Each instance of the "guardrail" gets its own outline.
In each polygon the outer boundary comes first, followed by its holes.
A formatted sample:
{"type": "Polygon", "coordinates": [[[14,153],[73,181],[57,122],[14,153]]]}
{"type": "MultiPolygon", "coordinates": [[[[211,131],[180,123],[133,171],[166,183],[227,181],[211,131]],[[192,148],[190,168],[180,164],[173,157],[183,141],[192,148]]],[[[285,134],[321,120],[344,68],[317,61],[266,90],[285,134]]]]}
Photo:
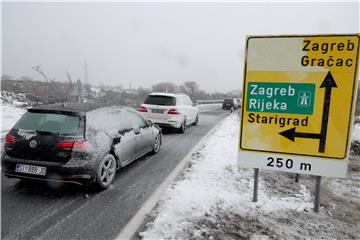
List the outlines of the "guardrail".
{"type": "Polygon", "coordinates": [[[225,100],[223,99],[219,99],[221,100],[197,100],[197,104],[210,104],[217,103],[221,103],[225,100]]]}
{"type": "Polygon", "coordinates": [[[354,125],[360,123],[360,116],[356,116],[358,117],[355,117],[353,123],[354,125]]]}

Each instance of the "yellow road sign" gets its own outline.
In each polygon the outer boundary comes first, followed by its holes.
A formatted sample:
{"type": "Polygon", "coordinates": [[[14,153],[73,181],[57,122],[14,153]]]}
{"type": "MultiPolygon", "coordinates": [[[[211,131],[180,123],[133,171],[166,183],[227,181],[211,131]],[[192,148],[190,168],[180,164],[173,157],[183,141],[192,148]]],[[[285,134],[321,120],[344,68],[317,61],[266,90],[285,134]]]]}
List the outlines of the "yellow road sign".
{"type": "Polygon", "coordinates": [[[359,35],[350,34],[348,35],[275,36],[251,36],[247,38],[243,88],[243,106],[241,114],[239,149],[239,166],[267,168],[276,170],[335,176],[345,176],[346,163],[357,85],[357,78],[359,47],[359,35]],[[279,162],[277,167],[276,162],[279,157],[279,162]],[[311,165],[306,167],[302,163],[311,165]],[[261,160],[256,160],[260,156],[261,160]]]}

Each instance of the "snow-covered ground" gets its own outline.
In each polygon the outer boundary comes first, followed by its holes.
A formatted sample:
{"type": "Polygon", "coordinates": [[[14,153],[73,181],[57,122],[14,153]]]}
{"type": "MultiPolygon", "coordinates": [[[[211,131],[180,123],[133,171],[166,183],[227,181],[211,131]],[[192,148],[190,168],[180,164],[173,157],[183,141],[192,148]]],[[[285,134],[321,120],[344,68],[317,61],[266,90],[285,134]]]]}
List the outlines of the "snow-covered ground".
{"type": "Polygon", "coordinates": [[[221,104],[217,103],[213,103],[211,104],[201,104],[197,105],[199,112],[205,112],[209,110],[211,110],[217,108],[221,108],[222,104],[220,103],[221,104]]]}
{"type": "MultiPolygon", "coordinates": [[[[259,199],[257,203],[252,203],[253,179],[253,170],[245,169],[238,169],[236,143],[238,138],[239,114],[232,114],[218,127],[213,136],[209,138],[206,144],[194,155],[189,167],[183,173],[163,194],[157,206],[150,215],[147,222],[138,236],[144,239],[360,239],[359,231],[360,227],[360,190],[358,165],[351,170],[347,179],[323,178],[322,183],[321,206],[320,213],[313,213],[313,195],[314,178],[310,176],[301,176],[299,184],[294,182],[294,174],[265,171],[260,171],[259,199]]],[[[352,158],[355,163],[359,164],[360,160],[352,158]]],[[[353,134],[358,134],[358,128],[353,134]]]]}
{"type": "Polygon", "coordinates": [[[2,138],[4,134],[11,129],[20,117],[25,113],[26,109],[22,107],[17,107],[17,106],[13,104],[5,103],[1,102],[0,104],[1,116],[1,136],[2,138]]]}
{"type": "Polygon", "coordinates": [[[0,137],[3,138],[3,135],[12,128],[19,118],[24,114],[26,110],[24,107],[25,106],[29,105],[29,102],[27,98],[26,94],[20,93],[16,93],[5,91],[1,91],[0,100],[1,123],[0,127],[1,131],[1,135],[0,137]]]}
{"type": "Polygon", "coordinates": [[[355,124],[353,128],[352,139],[352,141],[359,141],[360,143],[360,124],[355,124]]]}

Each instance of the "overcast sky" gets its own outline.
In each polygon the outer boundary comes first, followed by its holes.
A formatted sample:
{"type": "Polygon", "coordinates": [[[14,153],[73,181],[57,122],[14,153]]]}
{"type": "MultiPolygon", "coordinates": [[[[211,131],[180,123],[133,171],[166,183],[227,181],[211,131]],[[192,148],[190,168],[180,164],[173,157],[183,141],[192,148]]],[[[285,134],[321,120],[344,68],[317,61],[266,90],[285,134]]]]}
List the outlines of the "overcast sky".
{"type": "Polygon", "coordinates": [[[243,59],[246,35],[261,34],[303,34],[326,33],[359,33],[359,3],[352,3],[3,3],[2,10],[2,73],[18,77],[29,76],[35,79],[41,79],[40,75],[32,70],[32,66],[41,65],[41,69],[50,77],[60,81],[66,81],[66,70],[70,73],[73,79],[84,79],[84,62],[87,61],[88,69],[88,81],[93,84],[102,84],[111,85],[120,84],[127,89],[130,83],[135,87],[148,87],[163,80],[179,84],[189,80],[198,82],[201,88],[210,92],[241,89],[243,69],[243,59]]]}

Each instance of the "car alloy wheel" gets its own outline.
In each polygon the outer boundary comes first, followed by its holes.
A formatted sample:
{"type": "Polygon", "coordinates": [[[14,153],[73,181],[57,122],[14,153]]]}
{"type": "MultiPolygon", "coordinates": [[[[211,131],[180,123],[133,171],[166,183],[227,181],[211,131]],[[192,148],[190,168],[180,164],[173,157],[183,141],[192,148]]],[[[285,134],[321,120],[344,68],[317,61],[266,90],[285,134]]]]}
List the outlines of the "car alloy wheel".
{"type": "Polygon", "coordinates": [[[161,139],[160,134],[157,134],[155,138],[155,144],[154,142],[153,152],[154,154],[160,151],[161,141],[161,139]]]}
{"type": "Polygon", "coordinates": [[[99,165],[96,181],[97,184],[100,189],[104,189],[108,188],[113,181],[116,173],[116,162],[115,157],[109,154],[102,159],[99,165]]]}
{"type": "Polygon", "coordinates": [[[178,131],[181,133],[185,133],[186,125],[186,121],[185,119],[178,131]]]}
{"type": "Polygon", "coordinates": [[[196,126],[198,125],[199,117],[197,114],[195,122],[194,121],[193,125],[196,126]]]}

